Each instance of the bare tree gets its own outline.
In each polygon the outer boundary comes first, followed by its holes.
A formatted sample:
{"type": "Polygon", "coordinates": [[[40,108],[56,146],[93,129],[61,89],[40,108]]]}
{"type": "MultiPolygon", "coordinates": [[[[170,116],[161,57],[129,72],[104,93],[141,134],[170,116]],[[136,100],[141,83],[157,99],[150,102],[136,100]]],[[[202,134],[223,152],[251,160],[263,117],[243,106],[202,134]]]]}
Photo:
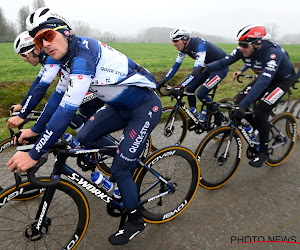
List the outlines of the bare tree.
{"type": "Polygon", "coordinates": [[[43,7],[47,6],[46,5],[46,4],[44,0],[33,0],[33,10],[35,11],[40,8],[43,7]]]}
{"type": "Polygon", "coordinates": [[[25,31],[26,29],[26,24],[25,22],[27,17],[30,13],[29,6],[23,6],[20,10],[19,8],[18,14],[17,21],[19,25],[20,31],[21,32],[25,31]]]}
{"type": "Polygon", "coordinates": [[[273,40],[273,41],[277,39],[278,32],[279,26],[275,23],[268,23],[270,24],[266,24],[265,27],[268,35],[269,33],[271,36],[271,40],[273,40]]]}
{"type": "Polygon", "coordinates": [[[73,27],[72,28],[73,32],[78,36],[88,36],[92,35],[89,33],[91,33],[91,29],[89,25],[89,24],[79,20],[75,20],[77,21],[73,21],[72,24],[75,26],[73,27]]]}
{"type": "Polygon", "coordinates": [[[7,20],[5,16],[1,7],[0,8],[0,42],[9,42],[14,41],[14,40],[16,36],[16,30],[15,32],[14,26],[12,22],[8,21],[7,20]]]}

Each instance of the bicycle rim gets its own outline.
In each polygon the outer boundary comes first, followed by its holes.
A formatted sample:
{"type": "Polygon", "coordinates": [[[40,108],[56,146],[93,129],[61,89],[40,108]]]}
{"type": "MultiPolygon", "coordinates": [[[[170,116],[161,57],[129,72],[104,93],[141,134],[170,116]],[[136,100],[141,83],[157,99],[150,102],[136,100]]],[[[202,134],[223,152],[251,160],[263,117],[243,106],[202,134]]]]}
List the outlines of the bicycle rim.
{"type": "MultiPolygon", "coordinates": [[[[37,189],[32,184],[26,181],[20,185],[18,190],[13,186],[2,192],[0,196],[0,217],[2,226],[0,230],[0,236],[2,240],[1,244],[3,249],[74,249],[82,239],[87,227],[89,219],[89,210],[87,201],[83,193],[73,184],[67,181],[62,180],[55,192],[53,199],[43,220],[35,219],[42,197],[42,195],[34,199],[18,201],[10,198],[17,196],[21,193],[25,193],[37,189]],[[36,228],[40,220],[42,222],[40,227],[42,231],[38,234],[34,235],[32,229],[36,228]]],[[[42,209],[46,208],[45,204],[42,209]]]]}
{"type": "Polygon", "coordinates": [[[237,170],[240,164],[242,158],[243,152],[243,144],[241,135],[235,129],[233,136],[229,149],[228,146],[229,136],[231,129],[230,127],[218,127],[210,132],[202,141],[198,147],[196,151],[196,156],[199,162],[201,170],[200,185],[207,189],[215,189],[221,187],[231,179],[237,170]],[[229,150],[225,158],[224,156],[227,149],[229,150]]]}
{"type": "Polygon", "coordinates": [[[294,104],[291,109],[290,113],[292,113],[295,117],[297,121],[298,125],[298,130],[297,139],[300,139],[300,124],[299,126],[300,122],[300,99],[298,99],[294,104]]]}
{"type": "Polygon", "coordinates": [[[175,122],[171,125],[174,115],[175,107],[164,107],[162,110],[162,116],[160,121],[151,133],[152,145],[152,151],[165,147],[172,145],[180,145],[186,137],[187,129],[187,121],[185,115],[181,109],[178,109],[178,112],[175,118],[175,122]]]}
{"type": "Polygon", "coordinates": [[[273,118],[272,123],[280,132],[279,132],[274,128],[270,126],[270,133],[271,139],[268,146],[269,148],[269,160],[265,163],[270,166],[277,166],[281,164],[288,158],[294,147],[297,139],[297,122],[295,118],[292,114],[288,113],[283,113],[273,118]]]}
{"type": "Polygon", "coordinates": [[[178,146],[168,147],[156,152],[147,159],[146,159],[145,163],[173,184],[175,188],[175,191],[159,198],[156,196],[167,191],[167,186],[162,181],[148,192],[143,194],[145,190],[148,190],[151,185],[158,181],[158,178],[149,172],[145,168],[141,168],[136,174],[135,178],[140,196],[140,200],[148,200],[149,202],[139,206],[139,208],[142,215],[147,222],[154,223],[164,223],[176,217],[186,209],[194,197],[198,188],[200,173],[198,162],[192,152],[185,148],[178,146]],[[156,197],[156,200],[151,198],[156,197]]]}

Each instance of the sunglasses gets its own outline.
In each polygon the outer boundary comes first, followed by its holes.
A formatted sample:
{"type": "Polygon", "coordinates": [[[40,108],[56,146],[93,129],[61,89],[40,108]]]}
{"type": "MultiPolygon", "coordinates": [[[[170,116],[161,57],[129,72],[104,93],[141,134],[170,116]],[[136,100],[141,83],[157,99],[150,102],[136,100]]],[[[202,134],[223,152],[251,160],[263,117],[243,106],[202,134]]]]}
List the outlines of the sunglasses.
{"type": "Polygon", "coordinates": [[[28,58],[30,53],[34,50],[34,47],[22,53],[19,54],[25,59],[27,59],[28,58]]]}
{"type": "Polygon", "coordinates": [[[250,43],[239,43],[238,45],[243,48],[248,48],[251,43],[252,45],[252,42],[248,42],[250,43]]]}
{"type": "Polygon", "coordinates": [[[33,42],[39,47],[43,47],[43,40],[50,42],[54,41],[53,40],[56,36],[57,35],[56,30],[65,28],[68,26],[64,25],[66,26],[60,26],[53,29],[46,29],[34,37],[33,42]]]}

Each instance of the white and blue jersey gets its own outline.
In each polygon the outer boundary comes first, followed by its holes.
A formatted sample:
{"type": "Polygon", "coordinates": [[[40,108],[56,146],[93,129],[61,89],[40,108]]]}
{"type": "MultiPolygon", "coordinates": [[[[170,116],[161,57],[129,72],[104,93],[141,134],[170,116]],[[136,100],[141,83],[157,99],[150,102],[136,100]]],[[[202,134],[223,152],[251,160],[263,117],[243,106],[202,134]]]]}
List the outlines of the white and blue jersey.
{"type": "MultiPolygon", "coordinates": [[[[195,60],[194,67],[194,69],[205,64],[207,64],[220,59],[224,58],[226,55],[226,53],[215,45],[199,37],[195,37],[190,39],[189,43],[183,51],[179,51],[175,63],[171,69],[169,71],[164,79],[166,81],[167,81],[173,77],[178,70],[187,54],[189,56],[195,60]]],[[[189,79],[191,79],[192,81],[191,73],[186,79],[184,82],[190,82],[189,79]]]]}
{"type": "Polygon", "coordinates": [[[93,93],[102,100],[118,109],[129,109],[138,106],[141,100],[145,100],[149,94],[156,86],[156,82],[153,76],[146,70],[135,63],[123,54],[101,42],[91,38],[72,36],[72,41],[69,47],[70,51],[61,61],[63,67],[62,74],[62,78],[66,80],[57,86],[56,90],[49,100],[41,116],[35,125],[33,126],[32,131],[39,133],[43,131],[48,122],[47,128],[34,148],[29,153],[31,157],[36,160],[53,145],[64,132],[68,126],[72,118],[88,91],[93,93]]]}
{"type": "Polygon", "coordinates": [[[25,119],[30,112],[36,107],[43,98],[45,95],[50,85],[53,81],[57,75],[60,69],[61,63],[58,61],[56,61],[50,57],[46,54],[42,52],[41,56],[39,57],[41,58],[40,62],[42,65],[37,77],[33,83],[32,84],[27,94],[21,103],[22,107],[18,116],[24,119],[25,119]]]}

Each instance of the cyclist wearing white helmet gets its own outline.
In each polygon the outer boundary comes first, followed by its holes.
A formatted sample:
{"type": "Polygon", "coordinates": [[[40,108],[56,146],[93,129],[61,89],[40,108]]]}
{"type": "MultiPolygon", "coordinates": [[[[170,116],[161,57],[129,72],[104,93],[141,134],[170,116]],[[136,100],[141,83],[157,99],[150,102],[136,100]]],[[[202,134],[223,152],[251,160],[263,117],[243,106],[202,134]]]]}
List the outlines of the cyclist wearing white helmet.
{"type": "MultiPolygon", "coordinates": [[[[124,129],[124,131],[111,167],[112,176],[117,183],[126,209],[128,213],[128,219],[121,229],[109,237],[109,242],[114,245],[125,244],[145,228],[145,223],[137,209],[139,199],[136,185],[132,178],[131,170],[136,167],[136,161],[143,150],[151,132],[160,120],[162,109],[160,100],[153,90],[157,87],[154,76],[148,71],[134,62],[126,56],[103,43],[94,39],[86,37],[78,37],[71,35],[66,22],[60,19],[50,19],[31,28],[30,33],[34,38],[35,44],[41,47],[53,58],[62,62],[64,77],[70,82],[60,91],[66,91],[64,95],[50,100],[39,120],[30,130],[23,130],[19,142],[40,132],[43,127],[48,123],[45,131],[37,142],[34,148],[28,152],[17,152],[7,163],[10,172],[15,169],[19,172],[23,172],[34,165],[40,158],[60,137],[65,131],[86,93],[89,89],[105,102],[106,106],[97,111],[79,132],[77,138],[81,145],[92,148],[102,147],[102,137],[117,130],[124,129]]],[[[33,16],[32,23],[36,23],[33,16]]]]}
{"type": "Polygon", "coordinates": [[[202,72],[219,70],[232,64],[242,58],[245,64],[257,73],[258,77],[254,80],[245,88],[241,91],[236,101],[240,106],[232,112],[233,118],[238,122],[244,117],[249,121],[253,128],[259,130],[260,147],[256,157],[248,163],[254,167],[261,167],[265,161],[269,158],[268,146],[269,136],[269,126],[268,119],[270,113],[287,90],[288,91],[294,81],[295,75],[294,67],[285,51],[277,44],[265,39],[266,31],[262,25],[249,25],[242,28],[237,34],[237,38],[239,46],[228,56],[215,62],[208,64],[201,68],[202,72]],[[258,100],[254,108],[254,115],[244,115],[249,106],[258,100]]]}
{"type": "MultiPolygon", "coordinates": [[[[199,86],[202,85],[197,92],[197,96],[200,101],[205,100],[209,102],[212,101],[208,94],[212,89],[217,88],[217,86],[226,76],[229,70],[228,67],[214,72],[202,74],[196,74],[196,70],[205,63],[209,63],[222,58],[227,55],[225,52],[213,44],[199,37],[190,37],[191,33],[189,28],[183,27],[179,27],[170,32],[170,37],[174,45],[178,51],[178,55],[174,65],[173,66],[166,75],[163,80],[159,81],[157,85],[162,86],[175,75],[182,63],[186,55],[190,56],[191,58],[195,60],[193,72],[178,86],[180,87],[184,87],[187,92],[194,93],[199,86]]],[[[220,126],[223,119],[223,115],[217,107],[216,105],[208,105],[209,111],[215,115],[215,125],[220,126]]],[[[188,95],[188,100],[191,112],[195,113],[198,117],[199,115],[196,109],[196,97],[192,95],[188,95]]],[[[189,129],[192,130],[196,126],[190,118],[189,121],[189,129]]]]}

